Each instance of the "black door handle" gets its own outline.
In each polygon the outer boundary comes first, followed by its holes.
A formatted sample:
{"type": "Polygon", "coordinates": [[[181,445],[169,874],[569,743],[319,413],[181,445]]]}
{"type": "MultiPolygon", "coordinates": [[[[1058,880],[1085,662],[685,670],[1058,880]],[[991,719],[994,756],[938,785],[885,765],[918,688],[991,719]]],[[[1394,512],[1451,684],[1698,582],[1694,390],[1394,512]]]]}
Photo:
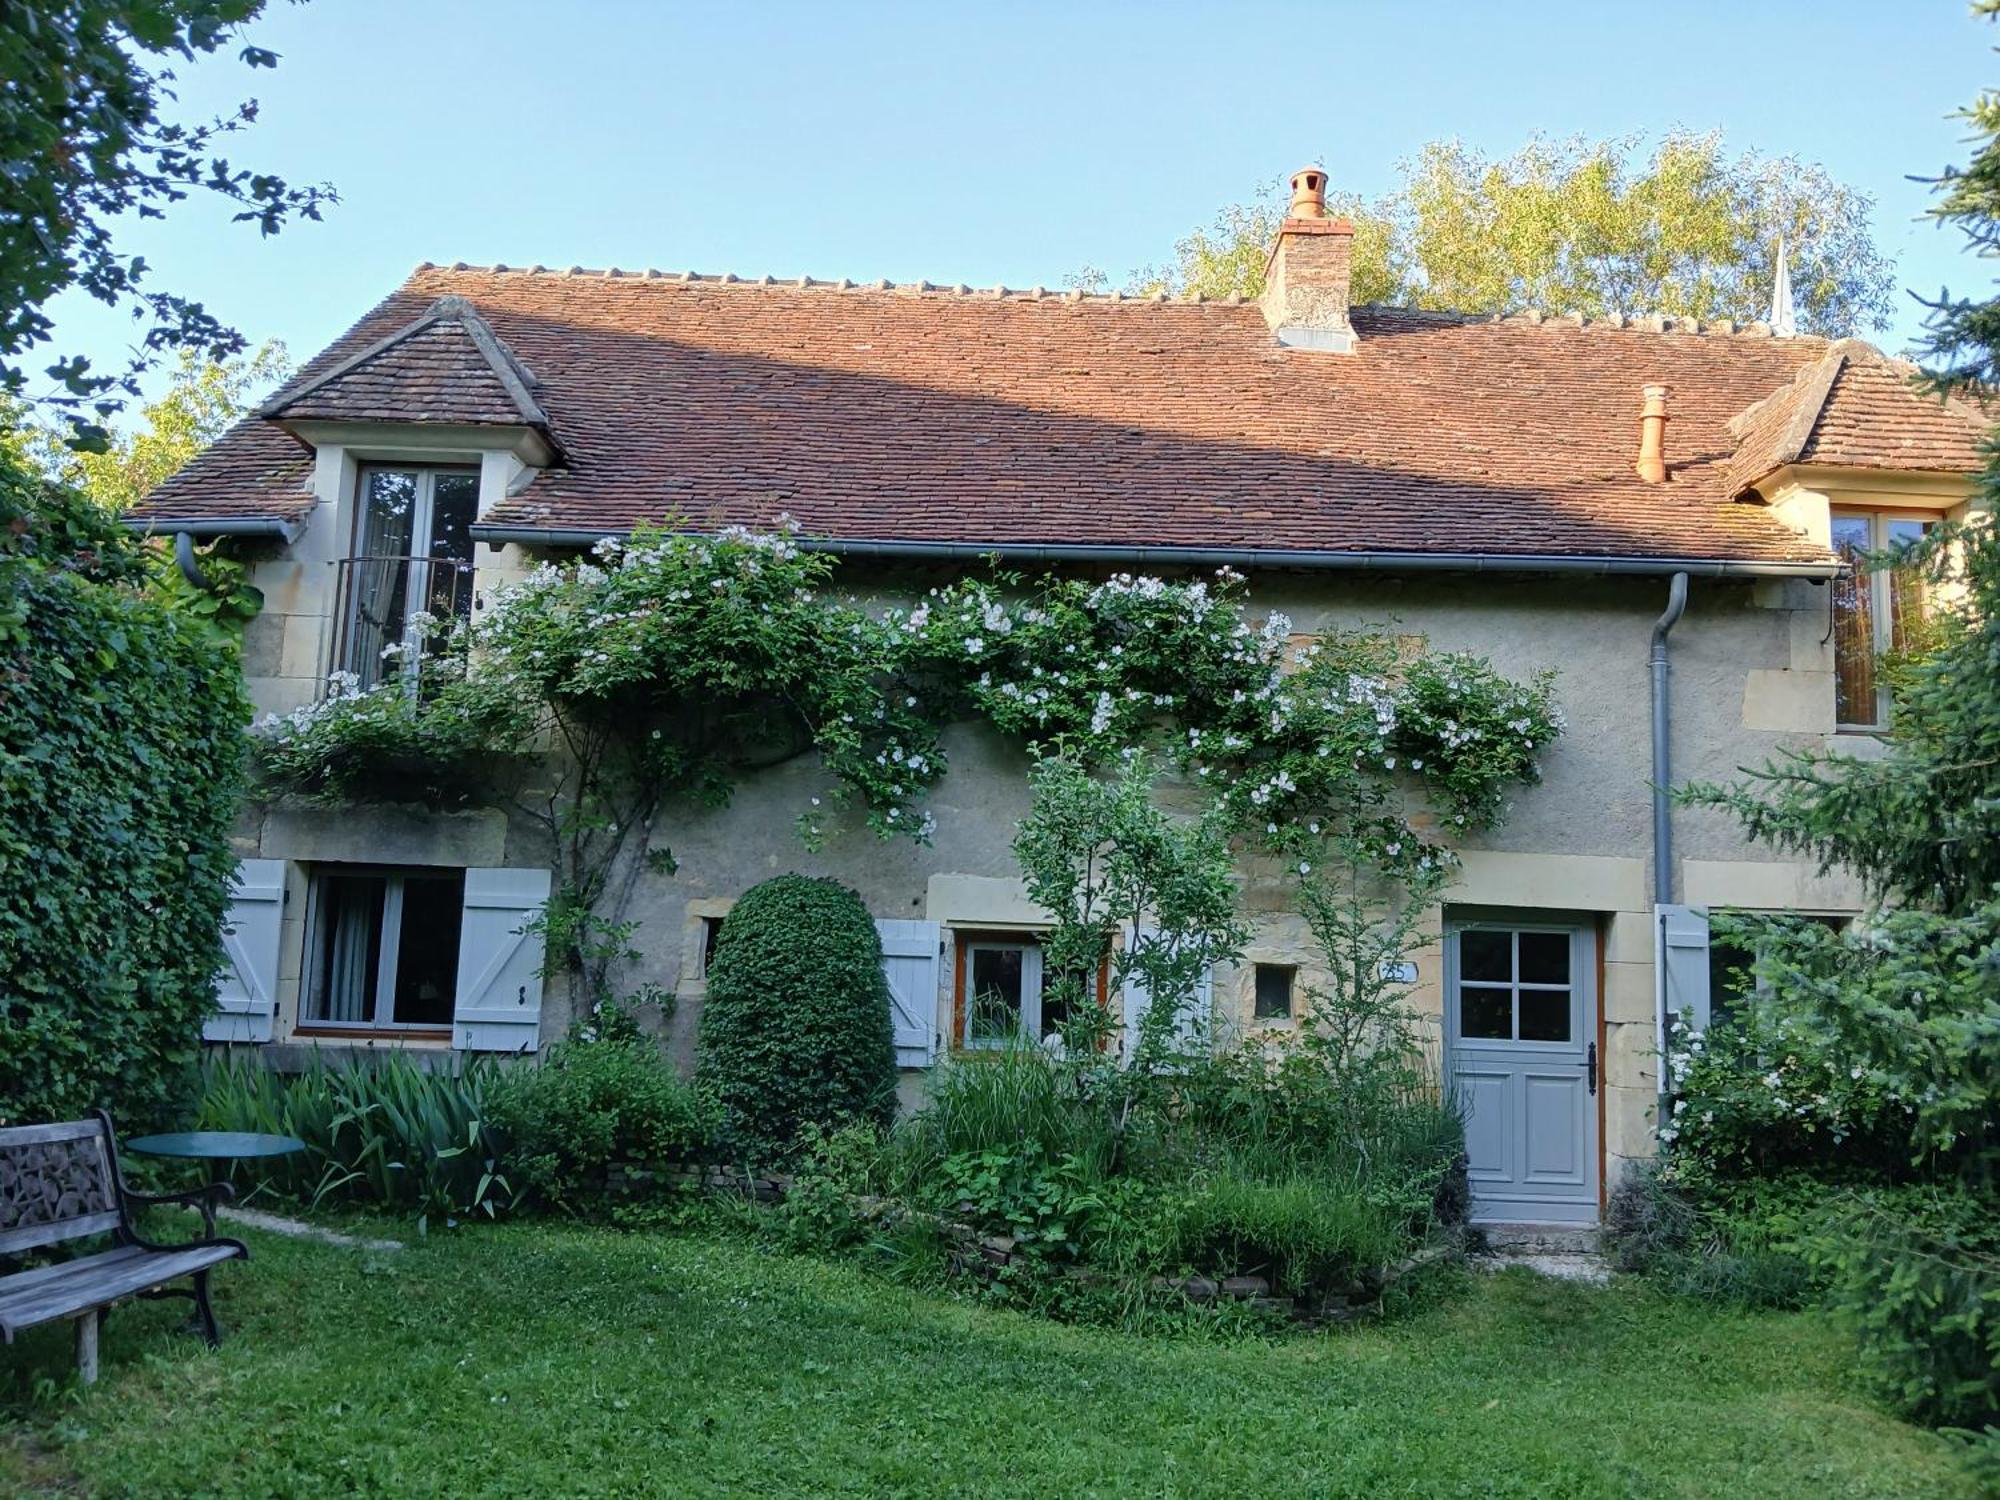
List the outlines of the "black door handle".
{"type": "Polygon", "coordinates": [[[1597,1069],[1597,1044],[1593,1042],[1588,1045],[1586,1065],[1588,1090],[1593,1097],[1597,1091],[1598,1084],[1597,1069]]]}

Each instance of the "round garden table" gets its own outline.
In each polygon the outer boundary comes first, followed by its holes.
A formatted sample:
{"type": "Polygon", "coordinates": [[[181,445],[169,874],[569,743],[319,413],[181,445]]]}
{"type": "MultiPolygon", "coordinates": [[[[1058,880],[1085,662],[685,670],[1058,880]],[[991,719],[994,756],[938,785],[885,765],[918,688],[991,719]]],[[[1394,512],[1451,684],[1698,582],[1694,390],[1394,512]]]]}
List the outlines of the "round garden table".
{"type": "MultiPolygon", "coordinates": [[[[155,1157],[208,1161],[215,1164],[211,1181],[224,1184],[222,1169],[227,1163],[238,1160],[272,1158],[304,1151],[304,1141],[287,1135],[249,1132],[193,1131],[140,1136],[122,1143],[128,1150],[155,1157]]],[[[213,1198],[204,1198],[201,1207],[205,1233],[212,1238],[215,1233],[213,1198]]]]}

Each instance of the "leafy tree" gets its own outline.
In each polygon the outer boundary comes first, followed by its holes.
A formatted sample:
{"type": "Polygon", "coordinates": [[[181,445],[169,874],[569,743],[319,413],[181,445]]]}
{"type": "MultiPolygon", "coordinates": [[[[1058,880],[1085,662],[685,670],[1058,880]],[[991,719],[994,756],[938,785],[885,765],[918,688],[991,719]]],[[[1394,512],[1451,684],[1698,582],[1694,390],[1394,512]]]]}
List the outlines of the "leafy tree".
{"type": "MultiPolygon", "coordinates": [[[[1801,326],[1812,333],[1839,334],[1887,325],[1894,276],[1866,229],[1872,199],[1833,180],[1822,167],[1787,157],[1726,156],[1720,134],[1674,133],[1642,158],[1636,139],[1532,141],[1508,158],[1491,159],[1457,141],[1433,142],[1403,164],[1398,189],[1375,203],[1336,195],[1328,208],[1355,221],[1353,301],[1489,314],[1533,307],[1599,316],[1647,314],[1755,320],[1767,312],[1780,236],[1785,240],[1801,326]]],[[[1280,184],[1253,204],[1225,207],[1212,225],[1178,242],[1173,263],[1134,274],[1132,290],[1256,297],[1286,200],[1280,184]]],[[[1083,284],[1107,281],[1101,272],[1085,271],[1083,284]]]]}
{"type": "MultiPolygon", "coordinates": [[[[79,444],[97,447],[107,436],[99,423],[139,393],[138,377],[168,351],[188,348],[217,361],[242,354],[246,341],[196,300],[153,286],[145,258],[120,250],[113,230],[124,217],[159,218],[197,192],[223,201],[267,237],[300,218],[316,219],[336,195],[325,185],[295,188],[276,176],[239,167],[221,153],[226,139],[256,121],[257,104],[248,100],[230,116],[192,124],[163,117],[176,97],[171,60],[195,61],[224,49],[263,8],[263,0],[12,0],[0,12],[0,160],[10,164],[0,175],[0,390],[17,397],[28,393],[28,360],[53,337],[46,304],[73,287],[113,307],[128,308],[145,329],[125,370],[100,374],[80,355],[59,356],[46,370],[56,387],[41,398],[69,417],[79,444]]],[[[277,56],[265,48],[245,45],[237,55],[251,68],[275,67],[277,56]]]]}
{"type": "Polygon", "coordinates": [[[141,408],[137,430],[109,434],[101,451],[76,452],[51,432],[40,445],[43,462],[53,473],[114,514],[130,509],[225,433],[246,413],[252,401],[290,377],[292,365],[284,343],[271,339],[249,355],[215,359],[186,346],[175,352],[173,371],[165,394],[141,408]]]}

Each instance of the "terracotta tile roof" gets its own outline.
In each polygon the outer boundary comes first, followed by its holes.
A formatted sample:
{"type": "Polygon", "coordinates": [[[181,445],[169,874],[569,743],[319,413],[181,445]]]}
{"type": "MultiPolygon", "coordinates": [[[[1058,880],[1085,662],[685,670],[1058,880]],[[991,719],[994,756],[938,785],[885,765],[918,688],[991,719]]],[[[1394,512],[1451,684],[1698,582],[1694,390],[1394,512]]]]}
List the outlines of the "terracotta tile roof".
{"type": "Polygon", "coordinates": [[[1800,457],[1801,462],[1838,466],[1920,471],[1965,472],[1984,465],[1980,442],[1987,424],[1977,413],[1956,402],[1919,390],[1912,382],[1916,369],[1904,363],[1882,360],[1866,364],[1850,359],[1839,372],[1800,457]]]}
{"type": "Polygon", "coordinates": [[[1739,415],[1731,425],[1738,436],[1738,450],[1728,466],[1727,489],[1738,496],[1774,470],[1793,463],[1920,472],[1969,472],[1983,465],[1979,444],[1988,420],[1963,402],[1941,399],[1916,387],[1914,366],[1888,359],[1863,342],[1847,340],[1829,346],[1820,358],[1800,370],[1794,381],[1739,415]]]}
{"type": "Polygon", "coordinates": [[[534,378],[464,298],[440,297],[418,319],[319,374],[303,373],[264,405],[260,415],[279,420],[419,421],[463,424],[547,427],[547,420],[533,394],[534,378]]]}
{"type": "MultiPolygon", "coordinates": [[[[439,297],[462,296],[541,383],[536,396],[566,457],[485,517],[485,523],[575,532],[622,530],[641,522],[768,525],[788,513],[811,535],[838,540],[1347,552],[1424,552],[1822,562],[1828,556],[1753,503],[1731,503],[1732,417],[1784,387],[1827,351],[1824,342],[1525,317],[1498,321],[1358,308],[1353,355],[1279,349],[1255,305],[934,289],[425,267],[306,370],[299,391],[416,319],[439,297]],[[1641,386],[1670,386],[1669,484],[1647,486],[1632,474],[1641,386]]],[[[231,433],[146,502],[153,516],[256,514],[295,501],[305,467],[292,438],[254,419],[231,433]]]]}

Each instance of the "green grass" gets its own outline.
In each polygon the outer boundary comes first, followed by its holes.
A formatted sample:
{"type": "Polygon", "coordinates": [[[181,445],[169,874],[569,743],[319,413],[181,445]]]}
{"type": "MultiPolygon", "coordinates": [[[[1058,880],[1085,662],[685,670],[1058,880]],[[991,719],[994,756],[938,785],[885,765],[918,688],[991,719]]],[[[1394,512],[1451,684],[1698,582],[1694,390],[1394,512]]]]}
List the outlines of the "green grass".
{"type": "Polygon", "coordinates": [[[849,1267],[769,1254],[743,1240],[520,1225],[435,1238],[392,1256],[256,1237],[253,1261],[218,1273],[228,1342],[214,1355],[174,1330],[186,1304],[141,1304],[115,1313],[106,1332],[103,1380],[88,1395],[34,1393],[40,1378],[69,1379],[66,1329],[40,1329],[0,1356],[0,1493],[164,1497],[250,1496],[1227,1495],[1925,1496],[1970,1495],[1945,1442],[1886,1418],[1845,1383],[1843,1339],[1815,1317],[1729,1312],[1664,1298],[1637,1284],[1587,1289],[1509,1271],[1392,1325],[1273,1342],[1153,1339],[1075,1328],[907,1290],[849,1267]]]}

